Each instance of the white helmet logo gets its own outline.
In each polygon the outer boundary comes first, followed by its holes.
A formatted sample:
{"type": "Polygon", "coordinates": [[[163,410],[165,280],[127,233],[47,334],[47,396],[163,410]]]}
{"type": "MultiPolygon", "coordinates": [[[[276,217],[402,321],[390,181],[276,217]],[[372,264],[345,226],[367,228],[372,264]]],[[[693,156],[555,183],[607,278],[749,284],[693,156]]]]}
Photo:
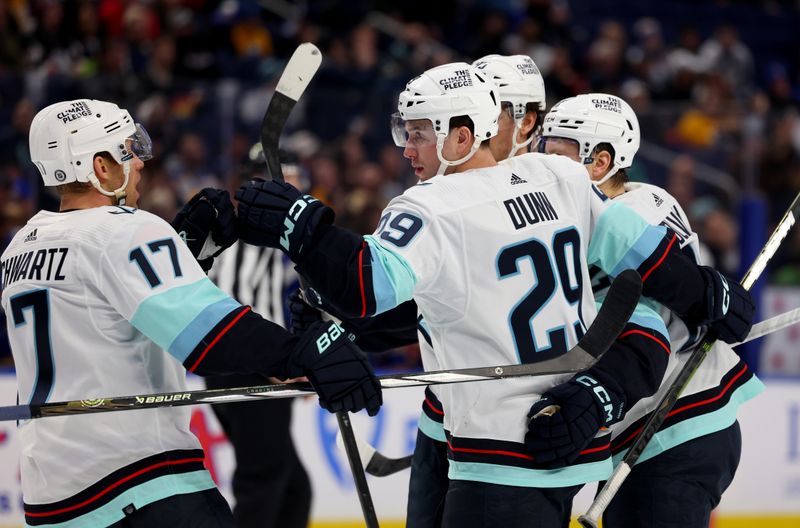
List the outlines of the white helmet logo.
{"type": "Polygon", "coordinates": [[[66,175],[64,171],[59,169],[54,172],[54,176],[57,181],[62,182],[66,179],[66,175]]]}

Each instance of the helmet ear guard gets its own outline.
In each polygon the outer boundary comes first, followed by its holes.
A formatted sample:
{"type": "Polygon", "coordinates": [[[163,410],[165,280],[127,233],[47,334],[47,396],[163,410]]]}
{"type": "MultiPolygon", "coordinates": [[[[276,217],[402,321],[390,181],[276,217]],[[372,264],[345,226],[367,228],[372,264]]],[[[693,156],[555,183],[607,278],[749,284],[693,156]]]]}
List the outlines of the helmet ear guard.
{"type": "Polygon", "coordinates": [[[143,126],[134,122],[128,112],[109,102],[82,99],[57,103],[49,106],[39,112],[32,121],[29,137],[31,159],[39,170],[45,186],[55,186],[73,182],[90,182],[101,194],[114,197],[117,203],[123,204],[130,171],[130,162],[136,154],[143,162],[152,158],[152,141],[143,126]],[[118,163],[122,165],[125,178],[122,186],[112,192],[103,189],[94,172],[94,156],[105,151],[118,163]]]}

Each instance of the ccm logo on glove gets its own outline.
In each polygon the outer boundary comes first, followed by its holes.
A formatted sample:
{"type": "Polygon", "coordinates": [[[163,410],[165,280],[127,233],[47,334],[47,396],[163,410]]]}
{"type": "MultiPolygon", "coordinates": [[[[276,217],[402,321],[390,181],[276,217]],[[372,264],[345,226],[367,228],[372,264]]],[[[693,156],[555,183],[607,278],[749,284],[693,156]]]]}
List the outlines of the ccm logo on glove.
{"type": "Polygon", "coordinates": [[[591,377],[586,375],[583,375],[576,378],[575,381],[591,389],[602,406],[606,416],[605,423],[608,424],[614,421],[614,407],[610,396],[604,387],[591,377]]]}
{"type": "Polygon", "coordinates": [[[723,315],[727,315],[728,310],[730,305],[730,289],[727,281],[725,277],[720,275],[722,283],[723,288],[722,311],[721,309],[723,315]]]}
{"type": "Polygon", "coordinates": [[[289,237],[294,231],[296,223],[300,216],[309,204],[318,201],[318,200],[308,195],[303,195],[293,203],[287,212],[287,215],[284,221],[284,226],[285,228],[280,240],[281,247],[288,252],[290,246],[289,237]]]}

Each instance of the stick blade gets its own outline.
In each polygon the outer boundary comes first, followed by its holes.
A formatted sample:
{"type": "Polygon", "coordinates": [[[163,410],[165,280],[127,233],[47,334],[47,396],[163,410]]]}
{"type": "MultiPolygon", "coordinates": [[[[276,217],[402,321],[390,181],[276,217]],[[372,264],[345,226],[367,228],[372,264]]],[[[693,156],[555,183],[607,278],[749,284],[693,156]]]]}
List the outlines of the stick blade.
{"type": "Polygon", "coordinates": [[[641,295],[642,287],[641,278],[636,270],[630,269],[622,272],[614,279],[597,316],[579,343],[578,346],[594,357],[597,358],[606,352],[614,342],[633,313],[641,295]]]}
{"type": "Polygon", "coordinates": [[[314,44],[308,43],[303,43],[296,49],[282,73],[263,119],[261,130],[261,143],[270,176],[274,181],[284,181],[278,154],[278,147],[280,135],[293,108],[308,86],[321,64],[322,54],[314,44]]]}
{"type": "Polygon", "coordinates": [[[275,91],[282,94],[296,102],[302,95],[317,71],[321,65],[322,55],[319,49],[314,44],[306,42],[298,46],[286,66],[279,80],[275,91]]]}

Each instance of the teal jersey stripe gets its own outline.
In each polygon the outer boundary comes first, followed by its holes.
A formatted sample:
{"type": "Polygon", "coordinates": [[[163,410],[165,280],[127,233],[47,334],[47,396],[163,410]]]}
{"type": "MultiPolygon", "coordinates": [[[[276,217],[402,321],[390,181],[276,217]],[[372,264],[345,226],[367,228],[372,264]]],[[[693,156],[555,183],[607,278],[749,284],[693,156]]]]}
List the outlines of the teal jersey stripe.
{"type": "MultiPolygon", "coordinates": [[[[636,463],[641,463],[685,442],[722,430],[732,425],[736,419],[736,414],[739,406],[745,402],[755,397],[765,390],[765,385],[754,375],[750,380],[736,390],[731,396],[730,401],[723,407],[713,412],[701,415],[675,424],[656,433],[636,463]]],[[[628,449],[613,455],[614,464],[617,465],[627,453],[628,449]]]]}
{"type": "Polygon", "coordinates": [[[376,305],[375,315],[385,312],[412,298],[417,281],[416,275],[406,260],[399,254],[383,246],[372,235],[366,235],[365,239],[370,248],[373,289],[376,305]]]}
{"type": "MultiPolygon", "coordinates": [[[[669,334],[663,319],[650,307],[640,302],[636,307],[633,314],[629,319],[629,322],[657,331],[667,338],[669,338],[669,334]]],[[[666,343],[669,347],[669,343],[666,343]]]]}
{"type": "Polygon", "coordinates": [[[551,488],[573,486],[591,482],[604,480],[609,477],[613,469],[610,457],[602,461],[576,465],[554,470],[535,470],[502,465],[470,462],[449,461],[449,478],[455,480],[465,480],[483,482],[494,484],[524,487],[551,488]]]}
{"type": "MultiPolygon", "coordinates": [[[[629,320],[630,322],[659,332],[668,338],[669,334],[665,324],[663,320],[657,312],[646,301],[648,300],[643,298],[639,302],[629,320]]],[[[597,297],[596,304],[598,311],[605,300],[605,296],[597,297]]]]}
{"type": "Polygon", "coordinates": [[[230,297],[228,297],[206,307],[173,341],[169,347],[168,351],[182,363],[195,348],[203,337],[223,319],[227,315],[242,305],[230,297]]]}
{"type": "Polygon", "coordinates": [[[666,228],[659,226],[651,226],[640,216],[624,204],[617,202],[610,205],[600,217],[590,240],[588,251],[588,260],[590,264],[596,264],[604,271],[613,277],[623,270],[630,268],[636,269],[651,255],[663,238],[666,232],[666,228]]]}
{"type": "Polygon", "coordinates": [[[162,348],[171,352],[182,363],[188,354],[205,334],[229,312],[240,305],[223,292],[206,277],[192,284],[172,288],[162,293],[149,297],[138,306],[131,320],[131,324],[162,348]],[[197,332],[193,338],[180,335],[190,326],[197,332]],[[206,331],[197,331],[203,323],[210,324],[206,331]],[[214,306],[210,311],[204,313],[208,308],[214,306]],[[175,342],[175,352],[171,349],[175,342]],[[227,305],[220,302],[228,301],[227,305]],[[220,313],[227,308],[226,313],[220,313]]]}
{"type": "Polygon", "coordinates": [[[446,438],[443,426],[443,424],[436,422],[426,415],[424,411],[422,411],[418,423],[418,427],[421,432],[433,440],[441,442],[446,442],[446,438]]]}
{"type": "Polygon", "coordinates": [[[26,523],[26,528],[101,528],[109,526],[124,518],[123,508],[131,504],[140,509],[152,503],[172,496],[213,489],[215,485],[207,470],[200,470],[194,472],[158,477],[126,491],[108,503],[97,509],[67,522],[43,525],[32,527],[26,523]]]}

